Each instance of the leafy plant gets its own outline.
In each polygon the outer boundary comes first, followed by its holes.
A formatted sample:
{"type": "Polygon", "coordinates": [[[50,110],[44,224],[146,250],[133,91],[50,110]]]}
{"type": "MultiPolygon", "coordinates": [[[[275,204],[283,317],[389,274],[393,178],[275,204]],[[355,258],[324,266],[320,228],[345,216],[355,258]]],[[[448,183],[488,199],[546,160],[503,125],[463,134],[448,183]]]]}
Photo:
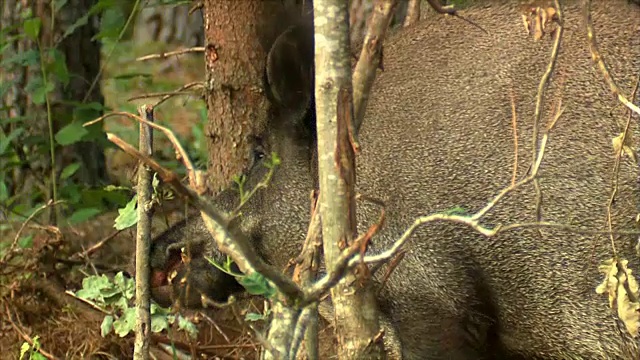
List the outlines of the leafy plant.
{"type": "Polygon", "coordinates": [[[41,345],[39,341],[39,336],[35,336],[32,341],[33,341],[33,346],[27,342],[23,342],[21,346],[19,359],[21,360],[25,359],[26,360],[46,360],[47,358],[39,352],[41,345]]]}
{"type": "MultiPolygon", "coordinates": [[[[77,297],[85,300],[107,313],[101,325],[101,333],[103,337],[113,332],[122,338],[135,330],[136,308],[129,306],[133,299],[135,292],[134,280],[125,277],[121,271],[111,280],[106,275],[94,276],[89,276],[83,279],[82,288],[75,293],[77,297]]],[[[172,325],[177,324],[179,330],[185,331],[194,339],[199,332],[194,324],[180,315],[171,314],[169,309],[163,308],[153,302],[150,307],[151,319],[151,330],[156,333],[166,330],[172,325]]]]}

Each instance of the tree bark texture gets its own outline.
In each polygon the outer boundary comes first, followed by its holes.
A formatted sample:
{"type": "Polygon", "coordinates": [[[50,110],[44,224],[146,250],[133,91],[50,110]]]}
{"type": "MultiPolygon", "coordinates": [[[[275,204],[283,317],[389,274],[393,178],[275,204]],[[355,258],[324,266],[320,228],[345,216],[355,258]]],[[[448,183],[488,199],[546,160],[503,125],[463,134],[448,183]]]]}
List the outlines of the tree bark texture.
{"type": "MultiPolygon", "coordinates": [[[[351,104],[351,66],[349,41],[349,20],[346,0],[314,0],[314,9],[316,83],[315,88],[317,120],[319,180],[320,188],[320,211],[322,222],[322,234],[326,267],[331,270],[342,251],[356,236],[356,221],[354,191],[355,179],[353,155],[347,129],[353,115],[351,104]],[[338,97],[345,104],[345,95],[348,115],[339,117],[338,97]]],[[[347,274],[331,291],[335,311],[336,329],[339,344],[338,355],[340,359],[368,359],[383,358],[384,354],[381,343],[374,340],[379,331],[377,305],[368,280],[363,276],[347,274]]]]}
{"type": "MultiPolygon", "coordinates": [[[[100,42],[92,39],[99,31],[97,15],[89,18],[87,24],[81,26],[59,43],[57,47],[65,56],[68,69],[71,75],[68,86],[61,90],[66,100],[103,104],[104,98],[99,85],[91,86],[100,69],[101,63],[100,42]]],[[[78,182],[92,186],[96,186],[105,182],[107,178],[107,169],[103,146],[106,142],[106,137],[102,130],[102,123],[89,127],[90,133],[85,141],[76,143],[69,147],[65,147],[61,153],[62,161],[57,161],[59,171],[71,162],[78,161],[83,164],[77,172],[78,182]]],[[[80,18],[86,14],[99,0],[69,0],[66,5],[62,7],[56,15],[57,28],[55,37],[59,37],[80,18]]],[[[66,121],[61,124],[55,124],[60,128],[72,121],[86,122],[94,119],[102,115],[102,111],[85,109],[74,114],[74,105],[59,105],[60,110],[65,114],[66,121]]]]}
{"type": "Polygon", "coordinates": [[[203,13],[205,28],[206,101],[208,110],[208,123],[206,128],[209,158],[208,168],[209,190],[215,193],[229,184],[234,175],[241,173],[249,163],[252,155],[253,143],[267,127],[270,108],[264,87],[264,72],[266,57],[270,48],[278,34],[286,28],[284,5],[279,1],[205,0],[203,13]]]}

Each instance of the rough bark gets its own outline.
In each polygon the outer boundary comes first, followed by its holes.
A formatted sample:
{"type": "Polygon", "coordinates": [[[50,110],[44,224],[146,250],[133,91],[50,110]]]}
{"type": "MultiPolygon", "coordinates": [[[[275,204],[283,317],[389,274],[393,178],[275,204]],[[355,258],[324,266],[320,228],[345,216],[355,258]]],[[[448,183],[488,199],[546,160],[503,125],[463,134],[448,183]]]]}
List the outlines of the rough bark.
{"type": "MultiPolygon", "coordinates": [[[[354,240],[356,232],[354,188],[355,182],[355,170],[352,150],[349,138],[347,121],[351,121],[352,111],[350,95],[351,91],[351,70],[347,2],[343,0],[315,0],[314,5],[316,84],[315,90],[317,119],[320,197],[320,209],[325,260],[328,270],[333,267],[345,246],[354,240]],[[346,102],[348,116],[338,116],[339,109],[337,100],[340,96],[346,102]]],[[[332,289],[331,293],[335,311],[337,337],[340,345],[338,351],[340,359],[383,358],[384,354],[381,343],[374,340],[379,331],[377,306],[366,275],[362,270],[357,277],[353,274],[348,274],[332,289]]]]}
{"type": "Polygon", "coordinates": [[[214,193],[228,185],[234,175],[242,172],[249,162],[251,154],[252,142],[265,130],[269,112],[269,104],[263,85],[265,61],[269,48],[277,35],[286,25],[281,19],[285,8],[280,1],[205,0],[204,4],[205,42],[205,65],[207,74],[206,87],[206,100],[208,111],[208,123],[207,128],[209,160],[208,167],[209,189],[214,193]]]}

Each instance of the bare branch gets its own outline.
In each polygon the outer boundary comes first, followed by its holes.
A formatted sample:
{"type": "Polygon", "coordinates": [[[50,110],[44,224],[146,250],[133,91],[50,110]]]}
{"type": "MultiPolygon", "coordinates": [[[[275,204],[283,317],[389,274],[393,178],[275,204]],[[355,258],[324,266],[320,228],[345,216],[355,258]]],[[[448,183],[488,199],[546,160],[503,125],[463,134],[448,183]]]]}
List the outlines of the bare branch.
{"type": "MultiPolygon", "coordinates": [[[[124,116],[145,124],[164,133],[172,144],[176,153],[176,159],[182,162],[187,170],[189,177],[190,186],[195,187],[200,193],[201,189],[197,184],[199,183],[201,175],[198,175],[187,153],[182,146],[173,132],[169,129],[165,127],[149,121],[139,116],[126,112],[111,112],[96,119],[88,122],[83,125],[85,127],[89,126],[113,116],[124,116]]],[[[128,149],[132,149],[137,152],[134,148],[114,135],[111,136],[116,139],[120,140],[120,145],[125,145],[129,146],[128,149]]],[[[144,160],[150,160],[147,156],[137,157],[137,158],[147,165],[150,165],[144,160]]],[[[135,156],[132,152],[131,155],[135,156]]]]}
{"type": "Polygon", "coordinates": [[[377,0],[373,10],[372,17],[369,24],[369,28],[365,37],[360,56],[353,73],[352,79],[354,111],[353,127],[357,133],[363,121],[370,91],[374,81],[377,69],[382,60],[382,45],[394,11],[398,4],[398,0],[377,0]]]}
{"type": "Polygon", "coordinates": [[[206,47],[193,47],[191,48],[179,49],[179,50],[148,55],[136,58],[136,61],[144,61],[154,59],[164,59],[171,56],[194,52],[204,52],[206,47]]]}
{"type": "Polygon", "coordinates": [[[612,77],[604,60],[604,59],[600,53],[597,43],[590,10],[591,4],[591,0],[584,0],[584,13],[590,49],[593,61],[597,64],[600,71],[601,72],[606,83],[612,92],[618,99],[622,103],[626,106],[633,112],[640,116],[640,107],[637,106],[630,101],[628,99],[619,88],[612,77]]]}

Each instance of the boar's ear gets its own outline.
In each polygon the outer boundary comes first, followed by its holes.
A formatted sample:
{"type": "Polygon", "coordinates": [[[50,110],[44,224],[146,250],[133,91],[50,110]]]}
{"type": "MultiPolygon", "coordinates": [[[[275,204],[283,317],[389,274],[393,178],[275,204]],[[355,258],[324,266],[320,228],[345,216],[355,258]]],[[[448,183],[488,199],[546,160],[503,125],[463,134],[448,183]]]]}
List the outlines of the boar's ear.
{"type": "Polygon", "coordinates": [[[277,105],[285,110],[294,112],[303,116],[308,109],[312,99],[314,74],[313,69],[314,50],[313,41],[313,25],[307,23],[300,25],[294,25],[290,27],[277,38],[269,52],[266,63],[266,78],[268,91],[272,99],[277,105]]]}

